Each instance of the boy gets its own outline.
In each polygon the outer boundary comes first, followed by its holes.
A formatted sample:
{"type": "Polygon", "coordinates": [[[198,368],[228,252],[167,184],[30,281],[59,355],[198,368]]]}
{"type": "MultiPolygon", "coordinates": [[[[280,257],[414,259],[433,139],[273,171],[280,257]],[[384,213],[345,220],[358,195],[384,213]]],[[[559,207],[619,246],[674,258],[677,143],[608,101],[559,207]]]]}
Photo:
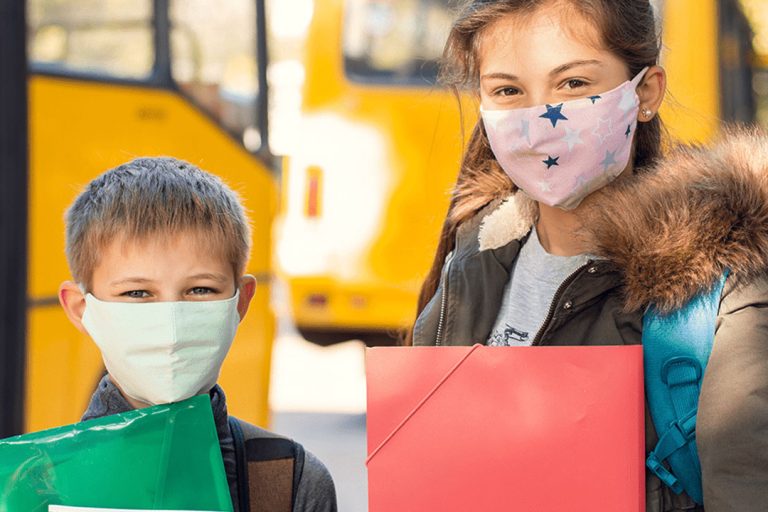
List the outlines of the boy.
{"type": "Polygon", "coordinates": [[[236,194],[217,178],[188,163],[171,158],[139,158],[109,171],[94,179],[76,199],[66,214],[66,253],[74,280],[61,283],[58,297],[69,319],[80,331],[90,336],[100,349],[108,373],[99,384],[82,419],[86,420],[151,405],[178,401],[203,393],[209,393],[235,512],[262,510],[336,512],[336,499],[332,478],[322,463],[295,443],[228,416],[224,392],[216,383],[224,359],[255,290],[255,277],[243,274],[251,243],[248,221],[236,194]]]}

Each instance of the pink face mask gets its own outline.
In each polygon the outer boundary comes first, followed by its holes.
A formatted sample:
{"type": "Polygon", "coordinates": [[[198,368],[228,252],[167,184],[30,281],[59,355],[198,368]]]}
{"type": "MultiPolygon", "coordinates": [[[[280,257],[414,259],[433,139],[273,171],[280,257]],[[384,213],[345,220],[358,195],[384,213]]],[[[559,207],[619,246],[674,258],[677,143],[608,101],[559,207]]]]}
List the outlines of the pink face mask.
{"type": "Polygon", "coordinates": [[[498,162],[516,185],[532,198],[545,204],[567,210],[575,209],[587,195],[613,181],[627,167],[637,121],[639,100],[635,89],[648,68],[644,68],[636,77],[605,93],[557,104],[506,110],[480,110],[491,147],[498,162]]]}

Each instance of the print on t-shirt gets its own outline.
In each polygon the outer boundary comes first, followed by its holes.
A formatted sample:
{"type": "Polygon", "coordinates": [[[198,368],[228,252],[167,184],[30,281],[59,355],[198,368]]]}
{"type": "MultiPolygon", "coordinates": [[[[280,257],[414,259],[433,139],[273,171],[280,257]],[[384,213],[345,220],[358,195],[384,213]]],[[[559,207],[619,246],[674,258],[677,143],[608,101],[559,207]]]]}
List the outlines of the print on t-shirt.
{"type": "Polygon", "coordinates": [[[505,323],[505,328],[503,332],[495,331],[491,337],[489,345],[494,346],[498,346],[511,345],[516,343],[529,344],[529,332],[519,330],[507,323],[505,323]]]}
{"type": "Polygon", "coordinates": [[[497,318],[486,344],[492,346],[530,346],[542,327],[552,306],[556,292],[567,278],[586,265],[589,259],[588,255],[560,256],[547,253],[541,245],[537,232],[534,228],[522,247],[510,273],[510,278],[505,288],[497,318]]]}

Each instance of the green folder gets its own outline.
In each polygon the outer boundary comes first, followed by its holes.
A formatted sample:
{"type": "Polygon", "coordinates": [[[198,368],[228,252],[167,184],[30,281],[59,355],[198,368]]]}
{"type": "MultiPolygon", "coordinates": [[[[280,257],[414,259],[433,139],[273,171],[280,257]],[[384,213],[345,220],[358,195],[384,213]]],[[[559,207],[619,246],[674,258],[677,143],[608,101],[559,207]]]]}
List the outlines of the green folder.
{"type": "Polygon", "coordinates": [[[30,434],[0,440],[0,512],[46,512],[51,504],[75,506],[138,509],[195,510],[232,512],[232,504],[208,395],[200,395],[179,403],[150,407],[30,434]]]}

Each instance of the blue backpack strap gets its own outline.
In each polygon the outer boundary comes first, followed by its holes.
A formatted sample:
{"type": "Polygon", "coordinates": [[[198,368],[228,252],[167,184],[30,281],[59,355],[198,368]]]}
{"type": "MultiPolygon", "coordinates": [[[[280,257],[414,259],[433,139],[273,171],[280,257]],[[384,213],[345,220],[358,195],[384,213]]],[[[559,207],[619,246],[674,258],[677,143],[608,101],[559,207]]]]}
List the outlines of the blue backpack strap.
{"type": "Polygon", "coordinates": [[[696,417],[701,381],[711,352],[720,300],[727,275],[727,270],[709,291],[696,296],[680,309],[668,315],[662,315],[651,305],[643,319],[642,343],[644,347],[645,381],[646,395],[652,419],[659,437],[658,443],[647,459],[647,467],[659,477],[663,483],[679,494],[684,491],[698,504],[703,504],[701,470],[695,440],[696,417]]]}

